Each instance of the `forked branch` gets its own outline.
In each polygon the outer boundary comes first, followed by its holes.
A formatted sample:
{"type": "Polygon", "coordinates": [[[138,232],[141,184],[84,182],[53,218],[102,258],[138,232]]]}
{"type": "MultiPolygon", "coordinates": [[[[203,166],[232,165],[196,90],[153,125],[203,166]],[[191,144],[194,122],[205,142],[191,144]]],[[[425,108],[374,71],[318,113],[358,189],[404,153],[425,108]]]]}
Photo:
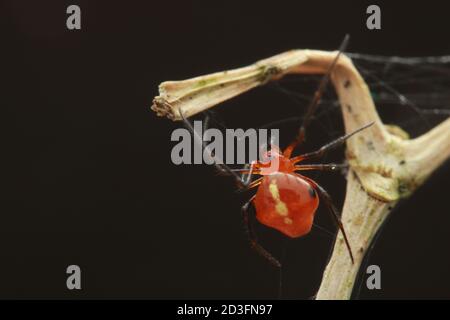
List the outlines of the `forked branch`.
{"type": "MultiPolygon", "coordinates": [[[[346,132],[349,133],[369,123],[374,122],[373,126],[348,141],[346,155],[351,167],[348,174],[347,192],[342,214],[342,221],[347,231],[347,235],[354,251],[355,264],[351,264],[340,232],[334,247],[332,256],[327,266],[316,299],[349,299],[363,258],[374,236],[389,213],[400,198],[408,196],[437,168],[450,156],[450,118],[418,138],[410,140],[405,132],[398,127],[384,125],[377,112],[367,85],[348,57],[342,55],[330,76],[340,101],[346,132]]],[[[243,68],[206,75],[182,81],[171,81],[162,83],[159,88],[160,95],[155,97],[152,109],[160,116],[165,116],[173,120],[180,120],[179,109],[188,117],[212,107],[224,101],[270,81],[275,81],[287,74],[322,74],[327,70],[337,53],[311,50],[291,50],[243,68]]]]}

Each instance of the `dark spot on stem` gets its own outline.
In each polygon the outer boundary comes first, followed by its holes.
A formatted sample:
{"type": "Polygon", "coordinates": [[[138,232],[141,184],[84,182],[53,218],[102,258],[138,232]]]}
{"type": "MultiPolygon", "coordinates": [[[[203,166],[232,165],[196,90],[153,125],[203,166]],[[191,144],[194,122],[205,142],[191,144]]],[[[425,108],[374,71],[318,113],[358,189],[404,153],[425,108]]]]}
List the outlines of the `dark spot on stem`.
{"type": "Polygon", "coordinates": [[[407,162],[405,160],[401,160],[399,163],[399,165],[403,165],[407,162]]]}
{"type": "Polygon", "coordinates": [[[398,187],[398,191],[400,195],[402,195],[407,194],[409,190],[408,185],[408,184],[403,181],[399,181],[398,187]]]}
{"type": "Polygon", "coordinates": [[[351,113],[352,113],[352,109],[351,105],[347,104],[346,107],[348,112],[351,113]]]}
{"type": "Polygon", "coordinates": [[[351,85],[351,84],[350,80],[346,80],[344,84],[344,88],[346,88],[346,89],[350,87],[351,85]]]}

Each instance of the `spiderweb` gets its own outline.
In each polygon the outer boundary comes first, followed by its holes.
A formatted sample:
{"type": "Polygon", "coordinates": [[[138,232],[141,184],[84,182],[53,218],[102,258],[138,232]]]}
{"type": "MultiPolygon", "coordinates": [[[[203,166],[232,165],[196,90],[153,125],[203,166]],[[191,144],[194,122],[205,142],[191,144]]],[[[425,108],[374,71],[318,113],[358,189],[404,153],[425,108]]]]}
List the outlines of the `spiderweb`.
{"type": "MultiPolygon", "coordinates": [[[[378,112],[385,123],[398,125],[408,132],[412,137],[422,134],[450,116],[450,56],[426,57],[415,57],[407,58],[370,55],[355,53],[346,53],[352,60],[354,64],[367,83],[378,112]]],[[[283,92],[299,104],[304,105],[311,99],[311,88],[316,87],[321,76],[305,76],[301,77],[289,77],[273,85],[278,90],[283,92]]],[[[326,126],[330,135],[334,135],[333,122],[329,119],[338,115],[340,106],[334,91],[329,89],[322,99],[320,108],[314,118],[326,126]]]]}

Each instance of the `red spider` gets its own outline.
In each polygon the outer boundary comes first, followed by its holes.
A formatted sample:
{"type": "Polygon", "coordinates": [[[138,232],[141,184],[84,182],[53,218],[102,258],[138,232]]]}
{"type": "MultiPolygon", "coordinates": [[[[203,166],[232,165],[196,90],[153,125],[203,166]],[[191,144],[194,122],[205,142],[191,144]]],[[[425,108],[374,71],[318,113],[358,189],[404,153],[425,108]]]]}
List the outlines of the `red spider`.
{"type": "Polygon", "coordinates": [[[352,251],[338,213],[332,202],[331,198],[325,189],[313,180],[296,172],[298,171],[315,170],[334,170],[341,165],[335,164],[297,164],[303,161],[321,157],[329,150],[341,144],[351,136],[372,125],[371,123],[349,134],[332,141],[316,151],[293,157],[291,155],[299,140],[294,141],[282,152],[277,146],[272,146],[266,157],[270,161],[260,162],[256,161],[252,163],[250,169],[239,170],[240,172],[252,175],[261,175],[261,177],[248,184],[247,189],[258,187],[256,194],[241,207],[247,224],[251,243],[254,248],[276,266],[282,266],[275,258],[257,243],[251,227],[248,223],[248,207],[252,202],[256,210],[256,217],[259,222],[275,229],[292,238],[300,237],[309,233],[312,227],[315,214],[319,204],[319,195],[325,203],[343,234],[352,262],[354,262],[352,251]]]}
{"type": "MultiPolygon", "coordinates": [[[[281,267],[280,263],[266,250],[257,242],[249,220],[248,208],[252,203],[256,210],[256,218],[260,223],[275,229],[292,238],[300,237],[309,233],[312,227],[315,213],[319,205],[319,195],[327,206],[343,235],[352,263],[354,262],[352,251],[343,226],[340,220],[338,212],[334,206],[328,193],[318,184],[313,180],[296,172],[298,171],[315,170],[334,170],[340,166],[339,164],[298,164],[304,161],[320,158],[328,151],[342,144],[350,137],[373,124],[373,122],[349,134],[342,136],[313,152],[291,157],[292,153],[296,147],[304,141],[305,129],[320,101],[321,96],[329,80],[330,75],[340,55],[348,40],[346,36],[336,57],[323,77],[311,103],[297,137],[283,152],[276,146],[266,153],[264,162],[254,161],[249,168],[234,170],[223,164],[215,163],[216,167],[222,172],[234,176],[240,187],[246,190],[258,187],[256,194],[249,199],[242,207],[242,211],[252,247],[277,267],[281,267]],[[262,175],[258,179],[251,181],[252,175],[262,175]],[[242,178],[245,173],[248,179],[242,178]],[[235,173],[239,171],[242,175],[235,173]]],[[[184,118],[183,113],[179,113],[189,129],[195,134],[192,124],[184,118]]]]}

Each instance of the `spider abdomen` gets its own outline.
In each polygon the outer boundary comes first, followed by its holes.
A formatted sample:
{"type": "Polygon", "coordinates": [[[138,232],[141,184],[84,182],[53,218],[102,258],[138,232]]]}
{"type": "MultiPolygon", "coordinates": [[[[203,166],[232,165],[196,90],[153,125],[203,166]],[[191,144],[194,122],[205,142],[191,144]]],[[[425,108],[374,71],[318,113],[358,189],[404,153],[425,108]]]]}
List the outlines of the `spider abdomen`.
{"type": "Polygon", "coordinates": [[[278,230],[288,236],[294,238],[302,236],[308,233],[311,229],[315,213],[319,203],[319,198],[313,187],[299,175],[294,173],[288,173],[278,172],[264,177],[257,191],[254,203],[256,210],[256,217],[260,223],[278,230]]]}

